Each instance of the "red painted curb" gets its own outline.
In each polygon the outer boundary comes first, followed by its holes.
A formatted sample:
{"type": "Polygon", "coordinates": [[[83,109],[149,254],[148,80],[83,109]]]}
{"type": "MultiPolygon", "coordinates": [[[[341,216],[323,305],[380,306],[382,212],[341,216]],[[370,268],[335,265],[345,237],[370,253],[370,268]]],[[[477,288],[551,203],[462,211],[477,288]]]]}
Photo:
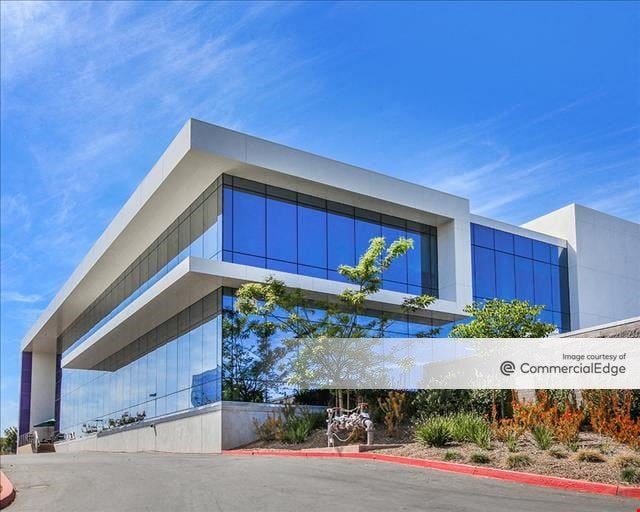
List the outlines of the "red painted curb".
{"type": "Polygon", "coordinates": [[[0,498],[0,509],[3,509],[8,506],[14,501],[16,492],[12,484],[3,472],[0,471],[0,483],[1,487],[0,498]]]}
{"type": "Polygon", "coordinates": [[[346,453],[282,450],[223,450],[223,455],[269,456],[288,457],[329,458],[341,458],[364,459],[465,474],[537,486],[547,487],[573,491],[633,498],[640,498],[640,487],[622,487],[617,485],[579,480],[485,467],[476,466],[465,464],[374,453],[346,453]]]}

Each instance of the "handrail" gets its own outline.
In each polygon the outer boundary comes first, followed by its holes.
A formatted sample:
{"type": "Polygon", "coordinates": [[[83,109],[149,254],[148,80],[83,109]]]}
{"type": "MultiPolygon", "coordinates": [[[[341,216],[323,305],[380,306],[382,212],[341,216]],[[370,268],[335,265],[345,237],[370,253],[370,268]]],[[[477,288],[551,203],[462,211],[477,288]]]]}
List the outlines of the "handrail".
{"type": "Polygon", "coordinates": [[[18,441],[18,446],[24,446],[30,444],[31,444],[32,436],[32,432],[27,432],[20,435],[18,441]]]}

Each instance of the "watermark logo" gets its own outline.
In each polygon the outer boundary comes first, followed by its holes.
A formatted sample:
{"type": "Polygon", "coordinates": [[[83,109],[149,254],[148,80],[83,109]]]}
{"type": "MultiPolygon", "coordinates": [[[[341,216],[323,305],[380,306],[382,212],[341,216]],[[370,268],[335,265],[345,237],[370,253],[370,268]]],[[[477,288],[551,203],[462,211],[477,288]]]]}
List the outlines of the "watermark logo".
{"type": "Polygon", "coordinates": [[[503,375],[506,376],[512,375],[515,371],[515,364],[511,361],[507,360],[507,361],[502,362],[500,366],[500,370],[503,375]]]}

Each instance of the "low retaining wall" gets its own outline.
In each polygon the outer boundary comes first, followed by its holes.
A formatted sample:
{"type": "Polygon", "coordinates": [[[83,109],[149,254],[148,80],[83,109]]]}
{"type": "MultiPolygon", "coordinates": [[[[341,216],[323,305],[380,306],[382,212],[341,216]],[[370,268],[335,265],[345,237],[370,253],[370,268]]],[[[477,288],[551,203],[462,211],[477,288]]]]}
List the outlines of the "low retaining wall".
{"type": "MultiPolygon", "coordinates": [[[[222,449],[227,450],[247,445],[257,440],[255,428],[254,420],[260,423],[264,422],[267,417],[282,410],[282,406],[277,404],[252,403],[238,402],[222,402],[222,449]]],[[[303,406],[310,411],[324,413],[326,412],[326,407],[322,406],[303,406]]]]}
{"type": "MultiPolygon", "coordinates": [[[[55,443],[56,452],[98,451],[119,452],[131,452],[154,451],[182,453],[219,453],[224,449],[232,449],[246,445],[257,440],[254,421],[263,422],[268,416],[281,410],[281,405],[271,404],[236,402],[219,402],[213,404],[162,418],[156,418],[72,440],[55,443]]],[[[322,406],[308,406],[309,411],[323,412],[327,409],[322,406]]]]}
{"type": "Polygon", "coordinates": [[[154,451],[182,453],[219,453],[221,449],[221,410],[220,403],[168,417],[149,420],[117,429],[106,431],[81,438],[55,443],[56,452],[96,451],[119,452],[131,452],[154,451]]]}

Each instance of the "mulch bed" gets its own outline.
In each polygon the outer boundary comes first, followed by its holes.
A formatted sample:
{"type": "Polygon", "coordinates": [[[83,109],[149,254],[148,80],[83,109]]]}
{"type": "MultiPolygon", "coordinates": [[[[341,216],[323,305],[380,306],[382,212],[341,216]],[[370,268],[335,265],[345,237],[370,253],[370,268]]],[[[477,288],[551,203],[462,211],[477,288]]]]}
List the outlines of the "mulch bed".
{"type": "MultiPolygon", "coordinates": [[[[531,461],[531,465],[518,469],[508,468],[506,460],[513,453],[509,452],[505,444],[493,439],[490,450],[484,450],[471,443],[452,443],[443,448],[428,447],[414,441],[412,429],[405,428],[396,436],[389,436],[382,432],[376,431],[375,444],[402,444],[403,446],[375,451],[385,454],[433,460],[444,460],[445,452],[454,452],[460,455],[460,459],[451,461],[480,466],[486,466],[538,474],[612,484],[637,486],[639,484],[627,484],[619,480],[620,469],[615,462],[620,455],[633,455],[640,457],[639,453],[611,439],[589,432],[581,432],[579,440],[580,450],[584,449],[595,450],[604,457],[605,462],[581,462],[576,459],[577,452],[572,452],[562,445],[555,445],[549,450],[540,450],[529,433],[520,439],[517,454],[528,456],[531,461]],[[470,461],[470,455],[481,452],[490,458],[489,464],[475,464],[470,461]],[[560,452],[564,457],[553,456],[555,452],[560,452]]],[[[266,442],[258,441],[243,448],[249,449],[276,450],[296,450],[327,447],[325,430],[315,430],[304,443],[296,445],[287,444],[277,441],[266,442]]]]}

